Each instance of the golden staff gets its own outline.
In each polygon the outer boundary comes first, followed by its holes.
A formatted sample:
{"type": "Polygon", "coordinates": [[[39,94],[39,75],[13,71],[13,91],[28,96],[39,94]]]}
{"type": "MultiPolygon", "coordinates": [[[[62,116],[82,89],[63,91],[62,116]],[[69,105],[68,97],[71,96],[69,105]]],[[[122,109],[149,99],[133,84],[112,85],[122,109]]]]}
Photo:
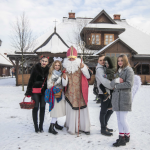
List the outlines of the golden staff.
{"type": "MultiPolygon", "coordinates": [[[[80,96],[79,103],[79,107],[78,120],[78,133],[77,137],[79,137],[79,133],[80,121],[80,104],[82,91],[82,75],[81,66],[80,69],[80,73],[81,71],[80,76],[80,93],[81,91],[80,96]]],[[[81,65],[82,63],[82,54],[81,56],[81,65]]]]}

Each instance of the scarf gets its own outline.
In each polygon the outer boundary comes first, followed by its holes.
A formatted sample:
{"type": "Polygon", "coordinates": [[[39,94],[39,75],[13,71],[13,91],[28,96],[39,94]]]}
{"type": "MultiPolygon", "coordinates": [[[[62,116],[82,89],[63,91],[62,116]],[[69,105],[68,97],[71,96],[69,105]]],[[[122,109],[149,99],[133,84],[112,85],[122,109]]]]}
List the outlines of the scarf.
{"type": "MultiPolygon", "coordinates": [[[[54,85],[51,89],[46,89],[45,94],[45,102],[48,103],[49,103],[49,111],[51,111],[54,107],[55,99],[55,95],[53,94],[59,93],[61,89],[60,88],[56,88],[54,85]]],[[[60,98],[56,98],[57,102],[60,102],[62,99],[62,93],[60,98]]]]}
{"type": "Polygon", "coordinates": [[[55,82],[58,80],[58,79],[62,74],[61,70],[57,71],[58,70],[54,70],[52,74],[52,81],[55,82]]]}

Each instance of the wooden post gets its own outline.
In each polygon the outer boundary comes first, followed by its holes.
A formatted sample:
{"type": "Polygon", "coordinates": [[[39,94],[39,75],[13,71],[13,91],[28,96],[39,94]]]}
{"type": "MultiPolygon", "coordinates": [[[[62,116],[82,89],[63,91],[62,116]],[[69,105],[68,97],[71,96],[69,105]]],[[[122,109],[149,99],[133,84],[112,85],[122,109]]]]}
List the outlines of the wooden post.
{"type": "Polygon", "coordinates": [[[18,79],[19,67],[19,62],[20,61],[16,60],[16,68],[15,66],[16,72],[15,71],[16,77],[16,86],[18,86],[18,79]]]}
{"type": "Polygon", "coordinates": [[[142,61],[141,63],[141,76],[142,74],[142,61]]]}
{"type": "Polygon", "coordinates": [[[150,63],[149,65],[149,76],[150,74],[150,63]]]}
{"type": "Polygon", "coordinates": [[[27,74],[29,74],[29,67],[27,65],[27,74]]]}
{"type": "Polygon", "coordinates": [[[2,67],[0,67],[0,76],[2,76],[2,67]]]}

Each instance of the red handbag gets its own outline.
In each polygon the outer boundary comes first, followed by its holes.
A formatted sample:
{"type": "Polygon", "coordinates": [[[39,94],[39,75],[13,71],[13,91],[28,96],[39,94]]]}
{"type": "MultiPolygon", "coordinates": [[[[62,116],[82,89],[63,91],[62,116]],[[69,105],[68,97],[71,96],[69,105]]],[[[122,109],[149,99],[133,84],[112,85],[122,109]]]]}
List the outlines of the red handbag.
{"type": "Polygon", "coordinates": [[[32,93],[41,93],[41,91],[43,87],[46,80],[46,77],[42,85],[42,88],[32,88],[32,93]]]}

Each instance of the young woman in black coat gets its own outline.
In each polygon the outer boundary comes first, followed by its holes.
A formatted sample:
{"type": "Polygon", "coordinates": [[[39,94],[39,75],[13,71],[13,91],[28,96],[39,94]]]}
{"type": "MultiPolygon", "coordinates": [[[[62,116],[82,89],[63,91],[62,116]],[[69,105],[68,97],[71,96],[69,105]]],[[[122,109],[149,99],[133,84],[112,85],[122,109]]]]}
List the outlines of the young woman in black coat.
{"type": "Polygon", "coordinates": [[[45,111],[45,102],[44,98],[45,94],[45,91],[47,87],[47,79],[49,68],[47,65],[48,65],[48,58],[44,56],[43,56],[40,61],[40,63],[36,64],[32,69],[31,75],[29,80],[26,93],[25,92],[26,97],[32,97],[32,101],[33,99],[35,102],[35,106],[32,111],[33,123],[34,123],[35,131],[37,134],[40,130],[40,132],[44,132],[43,130],[43,126],[45,111]],[[40,117],[39,123],[39,127],[38,124],[38,111],[40,105],[40,112],[39,119],[40,117]],[[42,88],[39,92],[37,91],[38,89],[36,88],[42,88]],[[34,91],[35,89],[36,91],[36,92],[34,91]],[[43,84],[43,88],[42,86],[43,84]]]}

